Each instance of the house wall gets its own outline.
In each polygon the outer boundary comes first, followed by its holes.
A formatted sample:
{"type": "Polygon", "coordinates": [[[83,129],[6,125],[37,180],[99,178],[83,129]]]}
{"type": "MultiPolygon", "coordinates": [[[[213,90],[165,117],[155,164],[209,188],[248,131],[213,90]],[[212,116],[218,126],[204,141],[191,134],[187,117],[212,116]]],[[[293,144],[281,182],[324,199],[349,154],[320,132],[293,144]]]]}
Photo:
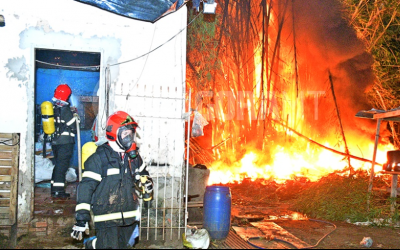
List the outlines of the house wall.
{"type": "MultiPolygon", "coordinates": [[[[104,128],[105,118],[101,114],[105,113],[105,85],[110,86],[109,109],[110,114],[118,109],[126,110],[134,115],[145,114],[144,110],[151,109],[151,114],[157,117],[163,116],[180,117],[185,104],[176,107],[172,106],[178,104],[185,94],[186,34],[187,10],[185,6],[178,11],[164,17],[153,24],[124,17],[84,4],[70,0],[15,0],[1,2],[0,15],[4,15],[6,26],[0,28],[1,45],[0,50],[0,133],[20,133],[20,147],[18,195],[18,223],[27,223],[32,217],[33,200],[34,132],[34,79],[34,54],[35,48],[97,52],[101,53],[101,65],[99,89],[99,116],[104,128]],[[157,99],[153,106],[137,97],[133,98],[127,97],[136,95],[131,91],[140,91],[144,95],[152,95],[161,88],[176,97],[174,101],[170,99],[157,99]],[[128,61],[140,57],[124,64],[109,66],[109,74],[105,74],[106,66],[128,61]],[[159,48],[146,56],[140,56],[158,47],[159,48]],[[164,109],[156,108],[160,104],[164,109]]],[[[169,147],[171,152],[184,148],[184,124],[178,118],[175,123],[165,127],[163,138],[180,138],[172,145],[163,145],[164,149],[169,147]]],[[[141,142],[150,141],[150,145],[141,148],[141,152],[149,162],[150,152],[161,149],[158,143],[162,139],[155,139],[152,130],[148,129],[141,136],[141,142]]],[[[170,161],[182,161],[184,155],[172,153],[173,157],[163,163],[170,161]]],[[[143,131],[147,128],[143,126],[148,118],[138,116],[137,119],[143,131]]],[[[102,130],[99,135],[105,135],[102,130]]]]}

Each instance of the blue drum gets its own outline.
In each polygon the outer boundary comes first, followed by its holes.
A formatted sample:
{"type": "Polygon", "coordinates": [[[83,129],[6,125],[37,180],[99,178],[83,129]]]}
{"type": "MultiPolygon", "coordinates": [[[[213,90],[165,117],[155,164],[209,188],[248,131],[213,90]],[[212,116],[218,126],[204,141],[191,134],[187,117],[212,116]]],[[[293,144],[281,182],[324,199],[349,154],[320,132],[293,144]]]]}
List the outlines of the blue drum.
{"type": "Polygon", "coordinates": [[[211,238],[217,240],[222,240],[226,239],[229,233],[230,228],[231,224],[231,204],[232,202],[230,188],[222,186],[207,186],[206,191],[204,197],[204,202],[203,207],[204,211],[203,220],[203,226],[209,233],[211,238]]]}

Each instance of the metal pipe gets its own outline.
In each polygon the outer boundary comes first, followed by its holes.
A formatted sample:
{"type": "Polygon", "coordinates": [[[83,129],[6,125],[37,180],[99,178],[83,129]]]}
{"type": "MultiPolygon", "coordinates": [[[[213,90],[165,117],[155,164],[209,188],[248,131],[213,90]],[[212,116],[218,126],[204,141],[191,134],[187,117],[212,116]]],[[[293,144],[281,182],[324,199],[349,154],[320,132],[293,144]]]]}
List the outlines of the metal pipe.
{"type": "MultiPolygon", "coordinates": [[[[158,204],[159,186],[159,174],[158,171],[156,176],[157,182],[157,188],[155,193],[156,205],[156,213],[155,228],[159,227],[158,226],[158,204]]],[[[161,139],[161,123],[159,120],[158,125],[159,136],[158,139],[158,152],[157,156],[158,158],[157,165],[157,169],[159,169],[160,165],[160,157],[161,139]]],[[[158,232],[156,228],[155,230],[155,240],[157,240],[158,236],[158,232]]],[[[158,106],[161,107],[162,107],[162,103],[160,99],[158,106]]]]}
{"type": "MultiPolygon", "coordinates": [[[[369,195],[372,192],[373,184],[373,180],[375,175],[374,170],[376,159],[377,150],[379,141],[380,133],[380,128],[382,120],[382,118],[379,118],[377,121],[377,126],[375,138],[374,150],[372,163],[371,168],[370,178],[369,182],[368,191],[369,195]]],[[[368,198],[367,203],[367,209],[369,212],[370,206],[370,198],[368,198]]],[[[367,196],[369,197],[371,196],[367,196]]]]}
{"type": "Polygon", "coordinates": [[[393,174],[392,176],[391,185],[391,216],[394,216],[396,212],[397,208],[396,210],[397,205],[396,204],[397,194],[398,176],[397,174],[393,174]]]}
{"type": "MultiPolygon", "coordinates": [[[[155,193],[156,205],[156,215],[155,226],[157,229],[158,225],[158,196],[159,180],[159,176],[158,171],[156,176],[157,182],[157,188],[155,193]]],[[[157,240],[157,236],[158,234],[157,230],[155,230],[155,240],[157,240]]],[[[159,166],[159,163],[158,164],[159,166]]]]}
{"type": "MultiPolygon", "coordinates": [[[[142,224],[142,219],[140,219],[139,222],[139,240],[141,240],[142,224]]],[[[139,199],[139,212],[141,218],[142,215],[142,199],[139,199]]]]}
{"type": "Polygon", "coordinates": [[[135,117],[145,118],[152,119],[159,119],[174,120],[185,120],[184,118],[180,117],[159,117],[149,116],[145,116],[135,115],[135,117]]]}
{"type": "MultiPolygon", "coordinates": [[[[150,204],[148,204],[152,201],[148,201],[147,208],[147,213],[148,211],[147,216],[148,216],[147,219],[147,225],[149,228],[150,224],[150,204]]],[[[149,240],[149,230],[150,230],[148,227],[147,232],[147,240],[149,240]]],[[[153,127],[154,122],[152,119],[151,123],[152,125],[152,129],[153,127]]],[[[154,110],[153,107],[153,106],[152,104],[152,109],[150,110],[154,110]]],[[[145,134],[144,137],[145,138],[146,138],[145,134]]],[[[146,129],[145,131],[147,131],[146,129]]]]}
{"type": "MultiPolygon", "coordinates": [[[[183,161],[183,162],[181,165],[181,177],[179,185],[179,219],[178,217],[179,225],[177,226],[181,227],[182,224],[181,219],[182,219],[181,214],[181,207],[182,203],[183,187],[182,189],[183,181],[182,182],[185,169],[185,162],[183,161]]],[[[186,98],[183,98],[181,104],[181,111],[185,113],[185,102],[186,98]]],[[[178,239],[182,238],[181,237],[181,231],[179,228],[178,233],[178,239]]],[[[183,159],[184,161],[185,159],[185,150],[183,153],[183,159]]],[[[183,138],[185,141],[185,134],[183,134],[183,138]]],[[[185,130],[185,126],[183,126],[184,131],[185,130]]],[[[184,88],[184,84],[182,87],[184,88]]]]}
{"type": "Polygon", "coordinates": [[[78,114],[79,113],[74,113],[74,116],[76,120],[77,134],[78,146],[77,144],[78,156],[78,179],[80,183],[82,179],[82,163],[81,148],[81,144],[80,127],[80,118],[78,114]]]}
{"type": "Polygon", "coordinates": [[[109,117],[109,91],[111,87],[111,74],[110,69],[108,64],[105,70],[105,93],[106,113],[106,117],[109,117]]]}
{"type": "MultiPolygon", "coordinates": [[[[171,183],[172,181],[171,194],[171,207],[173,210],[174,205],[173,207],[174,195],[174,183],[175,179],[174,177],[170,177],[172,178],[171,183]]],[[[173,219],[173,213],[171,210],[171,233],[170,238],[172,241],[172,235],[173,219]]],[[[174,166],[173,168],[175,168],[174,166]]]]}
{"type": "MultiPolygon", "coordinates": [[[[149,227],[148,229],[162,229],[160,227],[156,228],[158,227],[149,227]]],[[[183,227],[173,227],[173,229],[183,229],[183,227]]],[[[146,227],[143,228],[147,229],[146,227]]]]}
{"type": "MultiPolygon", "coordinates": [[[[147,227],[147,240],[149,240],[149,234],[150,220],[150,210],[148,207],[147,211],[148,209],[148,214],[147,225],[148,229],[147,227]]],[[[149,200],[148,202],[150,202],[149,200]]]]}
{"type": "Polygon", "coordinates": [[[163,207],[161,208],[152,208],[150,209],[157,210],[171,209],[178,210],[184,208],[182,207],[173,207],[175,208],[167,207],[163,207]]]}
{"type": "MultiPolygon", "coordinates": [[[[181,212],[182,196],[182,187],[183,171],[184,168],[182,167],[185,165],[181,164],[181,176],[179,186],[179,203],[178,220],[178,227],[180,227],[181,223],[181,212]]],[[[180,239],[180,229],[178,232],[178,239],[180,239]]]]}
{"type": "MultiPolygon", "coordinates": [[[[186,167],[186,175],[185,177],[186,181],[185,200],[185,228],[186,230],[188,219],[188,184],[189,166],[189,156],[190,138],[190,121],[191,117],[189,114],[188,118],[188,122],[187,139],[187,148],[186,167]]],[[[191,89],[189,89],[189,97],[188,108],[188,112],[191,112],[191,89]]]]}
{"type": "Polygon", "coordinates": [[[163,232],[163,240],[165,240],[165,216],[166,210],[165,212],[165,207],[164,205],[163,216],[163,228],[162,226],[163,232]]]}
{"type": "MultiPolygon", "coordinates": [[[[138,98],[147,98],[160,99],[175,100],[184,100],[184,98],[174,98],[164,97],[148,96],[139,96],[129,95],[129,97],[138,98]]],[[[126,95],[122,94],[115,94],[115,96],[121,96],[126,97],[126,95]]]]}
{"type": "Polygon", "coordinates": [[[164,206],[163,213],[163,240],[165,240],[165,223],[166,209],[165,211],[166,207],[166,197],[167,181],[167,168],[165,168],[165,172],[166,171],[164,175],[164,189],[163,206],[164,206]]]}

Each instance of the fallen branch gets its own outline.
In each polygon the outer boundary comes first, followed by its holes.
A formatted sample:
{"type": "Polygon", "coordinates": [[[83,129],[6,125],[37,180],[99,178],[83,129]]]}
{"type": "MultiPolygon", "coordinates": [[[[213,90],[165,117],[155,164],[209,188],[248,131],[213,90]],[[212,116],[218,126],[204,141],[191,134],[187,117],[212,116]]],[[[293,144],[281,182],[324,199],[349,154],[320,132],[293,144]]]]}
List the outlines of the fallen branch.
{"type": "MultiPolygon", "coordinates": [[[[291,128],[285,125],[279,121],[278,120],[270,119],[273,121],[288,129],[300,137],[305,139],[321,147],[337,154],[338,154],[355,159],[360,161],[367,162],[372,164],[373,162],[370,160],[352,155],[344,153],[334,149],[330,148],[319,143],[303,135],[291,128]]],[[[382,164],[378,163],[375,162],[376,165],[382,166],[382,164]]]]}

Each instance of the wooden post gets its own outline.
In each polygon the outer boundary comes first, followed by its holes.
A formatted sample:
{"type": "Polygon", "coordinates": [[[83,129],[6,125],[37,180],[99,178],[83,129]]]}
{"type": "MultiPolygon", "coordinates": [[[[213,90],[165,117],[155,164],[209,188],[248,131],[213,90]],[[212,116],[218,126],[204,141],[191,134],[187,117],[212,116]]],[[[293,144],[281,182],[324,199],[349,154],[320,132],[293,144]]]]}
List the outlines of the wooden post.
{"type": "Polygon", "coordinates": [[[395,214],[396,208],[397,190],[398,179],[398,175],[397,174],[393,174],[392,176],[391,187],[391,215],[393,216],[395,214]]]}
{"type": "MultiPolygon", "coordinates": [[[[382,120],[382,118],[379,118],[377,121],[377,128],[375,138],[374,150],[372,164],[371,168],[370,179],[368,189],[368,194],[371,194],[373,186],[373,182],[374,176],[375,175],[374,170],[376,159],[377,149],[379,141],[380,133],[380,128],[382,120]]],[[[369,211],[370,205],[370,198],[369,196],[367,203],[367,208],[369,211]]]]}

